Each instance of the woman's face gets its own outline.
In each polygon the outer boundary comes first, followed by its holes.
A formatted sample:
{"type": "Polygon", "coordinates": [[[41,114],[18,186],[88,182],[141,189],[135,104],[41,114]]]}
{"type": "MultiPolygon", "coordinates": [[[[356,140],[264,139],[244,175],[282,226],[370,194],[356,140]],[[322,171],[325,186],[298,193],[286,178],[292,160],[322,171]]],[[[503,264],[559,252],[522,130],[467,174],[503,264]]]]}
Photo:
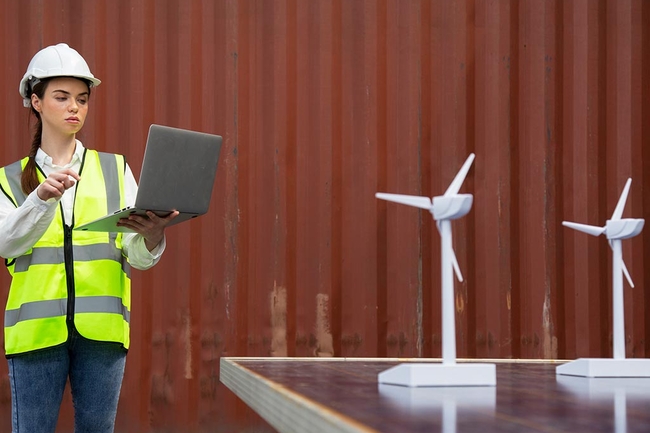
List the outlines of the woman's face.
{"type": "Polygon", "coordinates": [[[82,129],[88,111],[89,89],[86,83],[79,79],[68,77],[52,78],[47,84],[42,99],[38,98],[36,95],[32,95],[32,105],[40,114],[43,125],[43,133],[47,132],[58,133],[66,135],[73,135],[82,129]]]}

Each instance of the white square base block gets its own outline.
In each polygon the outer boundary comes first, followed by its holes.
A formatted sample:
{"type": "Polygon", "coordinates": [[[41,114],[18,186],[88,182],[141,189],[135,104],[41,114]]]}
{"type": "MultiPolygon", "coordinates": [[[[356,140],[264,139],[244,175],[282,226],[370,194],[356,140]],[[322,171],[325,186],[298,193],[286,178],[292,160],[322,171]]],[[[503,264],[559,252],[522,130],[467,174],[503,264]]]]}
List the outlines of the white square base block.
{"type": "Polygon", "coordinates": [[[631,358],[627,359],[599,358],[581,358],[556,367],[556,375],[565,375],[585,377],[650,377],[650,359],[631,358]]]}
{"type": "Polygon", "coordinates": [[[382,372],[378,375],[378,383],[415,387],[475,386],[496,386],[496,368],[494,364],[463,363],[459,364],[417,363],[403,363],[382,372]]]}

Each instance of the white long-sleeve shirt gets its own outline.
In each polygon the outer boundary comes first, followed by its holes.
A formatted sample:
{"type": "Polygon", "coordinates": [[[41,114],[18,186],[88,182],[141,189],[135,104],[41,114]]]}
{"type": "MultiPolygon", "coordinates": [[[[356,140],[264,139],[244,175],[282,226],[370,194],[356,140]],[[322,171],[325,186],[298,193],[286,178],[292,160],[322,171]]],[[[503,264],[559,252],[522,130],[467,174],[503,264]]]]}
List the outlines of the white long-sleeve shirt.
{"type": "MultiPolygon", "coordinates": [[[[63,208],[65,224],[71,224],[76,184],[64,192],[61,198],[44,201],[39,198],[35,190],[30,194],[22,205],[16,208],[7,196],[0,192],[0,257],[7,258],[16,258],[28,251],[42,236],[49,226],[58,208],[60,202],[63,208]]],[[[165,248],[165,238],[150,252],[146,247],[143,236],[135,233],[123,233],[123,250],[133,268],[143,270],[150,268],[158,262],[165,248]]],[[[53,172],[69,168],[79,173],[85,147],[77,139],[76,148],[70,163],[64,166],[60,166],[53,164],[52,158],[39,148],[35,158],[36,162],[43,170],[46,176],[53,172]]],[[[137,192],[137,184],[130,168],[127,163],[125,175],[125,199],[127,205],[133,205],[137,192]]]]}

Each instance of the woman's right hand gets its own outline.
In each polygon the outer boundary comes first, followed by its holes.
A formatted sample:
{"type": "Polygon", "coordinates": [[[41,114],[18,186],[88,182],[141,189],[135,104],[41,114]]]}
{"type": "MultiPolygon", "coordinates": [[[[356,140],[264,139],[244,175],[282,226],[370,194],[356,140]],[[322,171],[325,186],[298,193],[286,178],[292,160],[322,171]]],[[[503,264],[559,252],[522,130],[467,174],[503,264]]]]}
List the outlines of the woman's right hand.
{"type": "Polygon", "coordinates": [[[46,201],[52,198],[58,198],[62,196],[65,191],[75,185],[76,182],[80,180],[80,176],[72,169],[63,169],[63,170],[51,173],[45,180],[44,182],[40,184],[37,190],[37,195],[41,200],[46,201]]]}

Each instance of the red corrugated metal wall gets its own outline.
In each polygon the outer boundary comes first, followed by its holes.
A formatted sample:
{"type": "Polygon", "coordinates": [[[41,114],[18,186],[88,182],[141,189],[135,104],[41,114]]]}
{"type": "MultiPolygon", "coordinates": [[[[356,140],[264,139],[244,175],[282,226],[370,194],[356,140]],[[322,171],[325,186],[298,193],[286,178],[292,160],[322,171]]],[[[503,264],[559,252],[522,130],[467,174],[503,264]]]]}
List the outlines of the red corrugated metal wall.
{"type": "MultiPolygon", "coordinates": [[[[93,94],[90,116],[81,138],[87,146],[125,154],[135,172],[139,171],[147,128],[151,122],[221,134],[225,140],[210,212],[197,220],[169,229],[169,247],[156,269],[134,273],[133,340],[118,418],[118,432],[264,431],[268,428],[218,382],[220,356],[440,356],[440,238],[429,213],[374,199],[375,191],[434,196],[443,192],[470,151],[478,155],[462,191],[474,194],[473,211],[453,224],[455,248],[466,282],[455,284],[459,357],[569,358],[611,356],[611,255],[606,241],[562,228],[562,219],[602,225],[611,214],[627,177],[634,178],[625,216],[650,218],[650,2],[639,0],[489,0],[161,1],[3,0],[2,18],[0,117],[3,134],[0,162],[3,166],[27,154],[29,141],[28,118],[16,90],[31,55],[46,45],[66,41],[82,53],[103,83],[93,94]]],[[[649,280],[650,237],[645,233],[624,243],[624,256],[637,287],[625,289],[627,357],[650,356],[649,280]]],[[[0,364],[0,431],[10,431],[10,403],[5,363],[0,364]]],[[[63,432],[72,426],[68,396],[60,423],[63,432]]],[[[0,295],[5,299],[9,278],[3,274],[0,295]]]]}

